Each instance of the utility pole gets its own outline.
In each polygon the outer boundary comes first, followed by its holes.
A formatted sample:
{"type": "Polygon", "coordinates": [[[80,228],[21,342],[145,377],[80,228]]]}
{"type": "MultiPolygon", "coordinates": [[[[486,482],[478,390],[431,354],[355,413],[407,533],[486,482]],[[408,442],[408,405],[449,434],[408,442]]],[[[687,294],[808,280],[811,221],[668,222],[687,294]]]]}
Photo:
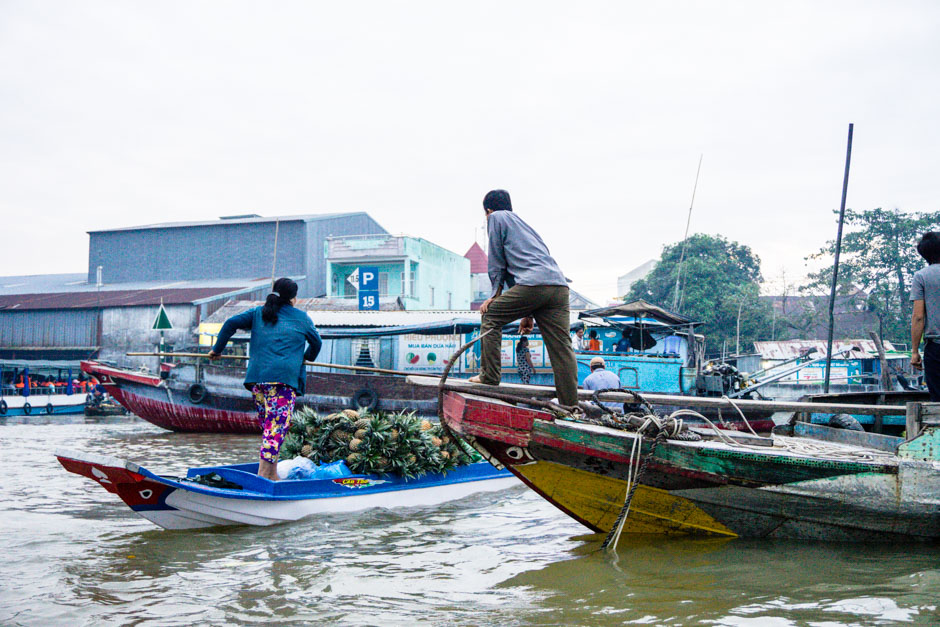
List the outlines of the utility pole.
{"type": "Polygon", "coordinates": [[[740,321],[743,303],[744,301],[743,295],[739,300],[739,304],[738,309],[736,325],[736,355],[740,357],[740,321]]]}

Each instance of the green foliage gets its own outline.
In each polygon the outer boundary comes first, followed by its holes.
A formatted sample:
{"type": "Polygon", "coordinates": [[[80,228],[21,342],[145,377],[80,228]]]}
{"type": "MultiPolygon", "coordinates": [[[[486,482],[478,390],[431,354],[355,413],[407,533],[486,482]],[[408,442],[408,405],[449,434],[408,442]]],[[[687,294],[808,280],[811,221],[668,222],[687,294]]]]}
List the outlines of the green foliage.
{"type": "MultiPolygon", "coordinates": [[[[912,275],[927,264],[916,251],[917,243],[924,232],[940,229],[940,212],[905,212],[878,208],[865,211],[846,210],[841,251],[837,291],[837,296],[849,296],[861,289],[868,294],[866,306],[868,310],[876,313],[882,321],[885,338],[898,342],[908,342],[911,306],[908,298],[912,275]]],[[[829,295],[834,265],[831,264],[811,276],[803,292],[816,295],[829,295]]],[[[833,260],[835,251],[835,240],[831,240],[820,251],[807,258],[833,260]]]]}
{"type": "Polygon", "coordinates": [[[771,310],[768,304],[759,300],[761,277],[759,258],[748,247],[718,236],[694,234],[688,240],[665,247],[656,267],[645,278],[635,282],[625,300],[629,301],[640,298],[672,310],[675,299],[677,275],[683,244],[687,243],[681,274],[680,295],[677,312],[704,323],[700,330],[707,337],[709,353],[717,352],[725,341],[731,352],[735,349],[738,317],[740,306],[740,342],[742,351],[749,349],[754,340],[769,339],[771,310]]]}
{"type": "Polygon", "coordinates": [[[444,473],[458,466],[479,461],[479,457],[471,458],[459,445],[443,432],[442,426],[420,418],[411,413],[387,414],[363,414],[350,410],[321,417],[308,407],[294,412],[288,435],[282,444],[281,459],[290,459],[302,454],[320,465],[344,459],[352,472],[364,474],[396,474],[406,477],[414,477],[429,473],[444,473]]]}

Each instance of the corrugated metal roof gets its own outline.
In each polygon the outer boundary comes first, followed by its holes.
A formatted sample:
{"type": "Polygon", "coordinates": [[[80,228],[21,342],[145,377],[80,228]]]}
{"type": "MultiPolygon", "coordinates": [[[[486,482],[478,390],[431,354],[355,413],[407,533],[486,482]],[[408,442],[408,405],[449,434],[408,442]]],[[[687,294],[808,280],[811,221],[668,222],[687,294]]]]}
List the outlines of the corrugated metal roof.
{"type": "MultiPolygon", "coordinates": [[[[754,342],[755,349],[763,359],[776,360],[784,360],[794,358],[811,349],[815,349],[816,353],[813,357],[822,357],[826,355],[827,344],[826,340],[790,340],[786,341],[760,341],[754,342]]],[[[869,339],[833,340],[833,354],[837,353],[856,347],[862,350],[853,350],[848,357],[853,358],[878,358],[878,352],[873,340],[869,339]]],[[[885,351],[892,352],[896,350],[890,342],[883,341],[885,351]]]]}
{"type": "Polygon", "coordinates": [[[278,221],[282,222],[297,221],[309,222],[333,219],[356,215],[365,215],[365,212],[340,212],[342,213],[318,214],[305,214],[286,216],[260,217],[251,217],[232,219],[223,219],[204,221],[157,223],[145,225],[88,231],[89,234],[98,233],[155,229],[222,225],[273,222],[278,221]]]}
{"type": "Polygon", "coordinates": [[[199,285],[200,281],[178,282],[191,287],[170,287],[164,283],[164,287],[149,287],[138,289],[116,289],[123,284],[114,284],[99,292],[93,287],[80,291],[9,294],[0,294],[0,311],[48,310],[59,309],[87,309],[115,307],[158,305],[162,302],[167,305],[176,304],[199,304],[203,301],[232,297],[265,287],[271,279],[257,279],[255,280],[238,282],[234,285],[216,286],[199,285]]]}
{"type": "MultiPolygon", "coordinates": [[[[87,274],[61,274],[0,277],[0,295],[93,292],[97,291],[95,284],[87,282],[87,274]]],[[[270,282],[270,278],[243,277],[245,278],[201,279],[174,281],[167,280],[159,281],[140,281],[117,283],[106,283],[101,286],[100,291],[129,291],[163,289],[223,288],[236,289],[247,287],[260,287],[270,282]]],[[[295,280],[304,279],[304,275],[290,276],[295,280]]]]}

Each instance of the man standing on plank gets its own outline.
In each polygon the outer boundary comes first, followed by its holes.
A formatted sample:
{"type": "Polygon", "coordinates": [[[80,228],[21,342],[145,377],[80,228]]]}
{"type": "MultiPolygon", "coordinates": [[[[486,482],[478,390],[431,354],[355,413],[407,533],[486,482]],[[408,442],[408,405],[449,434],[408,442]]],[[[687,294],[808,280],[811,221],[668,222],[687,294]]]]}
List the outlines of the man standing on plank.
{"type": "Polygon", "coordinates": [[[479,307],[482,314],[481,334],[493,331],[481,339],[481,366],[479,376],[471,378],[471,382],[499,386],[501,375],[500,349],[502,326],[521,318],[520,333],[524,335],[532,331],[535,321],[546,344],[553,371],[559,403],[569,406],[577,406],[577,366],[570,338],[569,290],[567,280],[540,237],[527,223],[513,213],[509,193],[504,190],[493,190],[486,194],[483,204],[488,224],[488,272],[493,288],[492,295],[479,307]]]}
{"type": "Polygon", "coordinates": [[[914,369],[923,370],[931,402],[940,402],[940,232],[925,232],[917,246],[917,252],[927,261],[928,266],[916,272],[913,277],[910,299],[913,303],[911,330],[912,337],[911,364],[914,369]],[[923,358],[919,351],[922,338],[925,340],[923,358]]]}

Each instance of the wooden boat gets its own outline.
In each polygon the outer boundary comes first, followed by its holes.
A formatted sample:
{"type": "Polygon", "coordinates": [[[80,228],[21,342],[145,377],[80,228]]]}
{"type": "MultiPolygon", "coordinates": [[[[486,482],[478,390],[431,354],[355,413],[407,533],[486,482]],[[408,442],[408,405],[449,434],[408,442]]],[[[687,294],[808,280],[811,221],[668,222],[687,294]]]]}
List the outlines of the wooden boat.
{"type": "Polygon", "coordinates": [[[502,490],[518,484],[518,480],[505,470],[498,470],[485,461],[460,467],[445,474],[430,474],[407,480],[397,476],[355,475],[327,479],[270,481],[256,475],[257,463],[189,469],[186,480],[158,475],[134,463],[110,457],[62,449],[54,453],[66,470],[93,479],[108,491],[116,494],[137,514],[165,529],[188,529],[227,525],[271,525],[320,514],[358,511],[375,507],[388,508],[430,506],[462,498],[476,493],[502,490]],[[228,487],[217,487],[194,482],[193,477],[218,474],[228,487]]]}
{"type": "MultiPolygon", "coordinates": [[[[241,383],[243,371],[207,365],[197,377],[194,366],[167,368],[160,375],[124,369],[93,361],[84,361],[81,366],[84,371],[98,378],[111,396],[132,413],[162,428],[184,432],[260,433],[253,399],[241,383]]],[[[396,375],[308,372],[306,384],[306,393],[297,399],[298,405],[322,412],[333,412],[352,407],[361,408],[371,398],[378,409],[386,411],[412,411],[425,416],[438,416],[438,395],[435,387],[427,385],[427,381],[437,382],[437,377],[404,377],[396,375]]],[[[710,421],[743,431],[745,426],[735,410],[729,406],[703,408],[702,412],[710,421]]],[[[773,429],[773,409],[752,404],[746,413],[751,426],[760,432],[773,429]]],[[[688,406],[687,396],[649,395],[657,412],[670,412],[688,406]]],[[[524,386],[520,384],[507,384],[509,390],[532,390],[543,396],[553,396],[554,389],[547,386],[524,386]]]]}
{"type": "Polygon", "coordinates": [[[651,452],[653,437],[637,440],[637,432],[574,420],[559,419],[547,412],[450,388],[444,395],[443,420],[452,430],[470,441],[493,462],[502,464],[545,499],[595,532],[610,532],[626,500],[628,473],[642,455],[648,465],[641,475],[621,532],[864,541],[940,540],[940,408],[917,437],[907,441],[895,437],[798,422],[783,428],[769,438],[697,431],[705,437],[701,441],[664,440],[651,452]],[[631,454],[635,442],[641,445],[635,455],[631,454]]]}

